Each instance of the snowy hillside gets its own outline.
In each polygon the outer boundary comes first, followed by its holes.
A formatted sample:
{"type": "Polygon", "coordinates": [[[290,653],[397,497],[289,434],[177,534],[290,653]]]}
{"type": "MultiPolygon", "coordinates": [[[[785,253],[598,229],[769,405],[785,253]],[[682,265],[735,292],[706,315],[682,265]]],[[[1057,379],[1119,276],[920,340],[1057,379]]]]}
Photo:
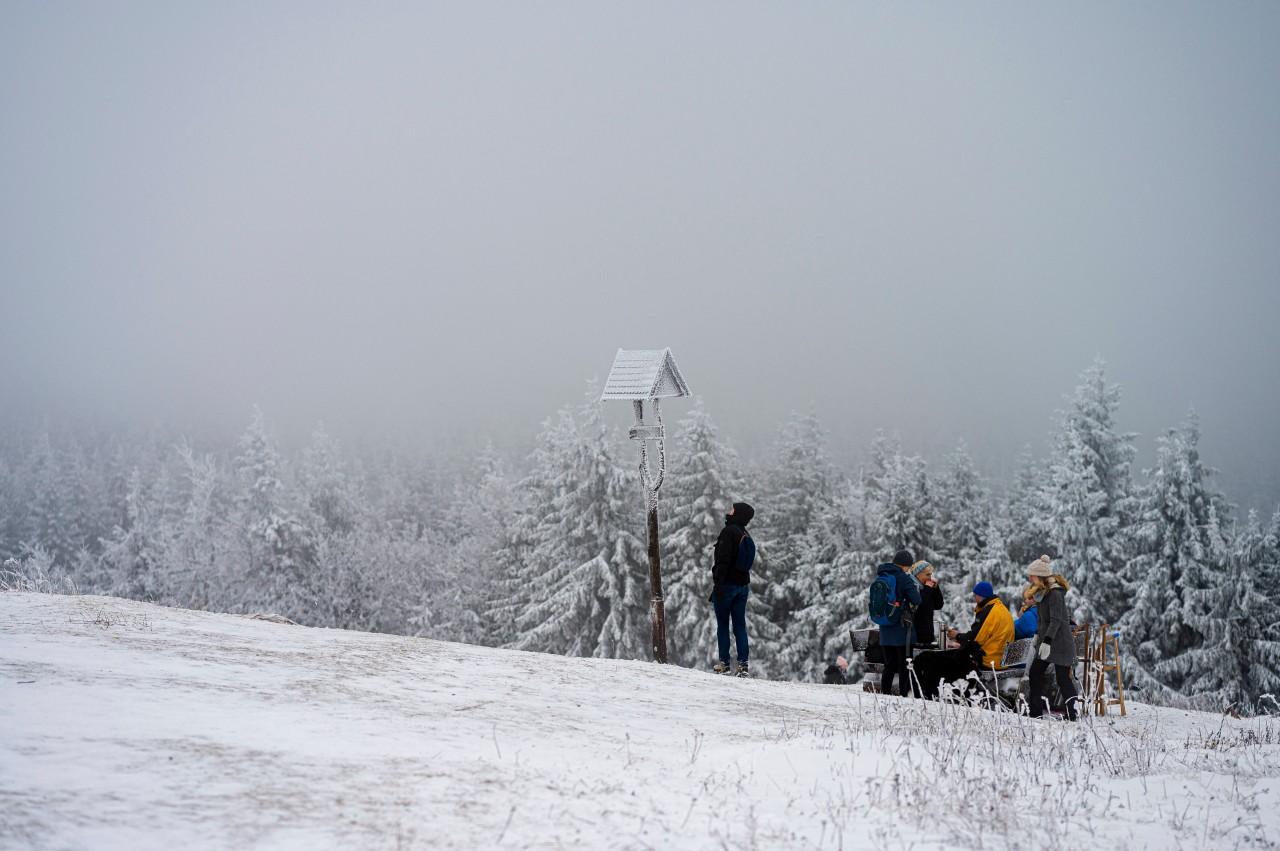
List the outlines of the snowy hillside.
{"type": "Polygon", "coordinates": [[[1131,705],[1129,715],[1070,724],[870,695],[853,688],[726,678],[652,663],[565,658],[408,638],[310,628],[105,598],[0,592],[0,848],[448,848],[824,849],[855,848],[1272,848],[1280,834],[1280,724],[1131,705]]]}

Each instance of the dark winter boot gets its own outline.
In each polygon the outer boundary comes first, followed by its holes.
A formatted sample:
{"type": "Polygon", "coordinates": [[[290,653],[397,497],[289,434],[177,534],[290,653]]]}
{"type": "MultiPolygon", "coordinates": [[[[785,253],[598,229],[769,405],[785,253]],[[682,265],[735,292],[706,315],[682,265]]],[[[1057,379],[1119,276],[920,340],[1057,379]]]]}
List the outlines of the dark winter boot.
{"type": "Polygon", "coordinates": [[[744,661],[738,663],[734,674],[739,677],[749,677],[749,669],[748,662],[744,661]]]}
{"type": "Polygon", "coordinates": [[[729,673],[730,667],[728,662],[718,662],[713,667],[713,672],[717,674],[724,674],[729,673]]]}

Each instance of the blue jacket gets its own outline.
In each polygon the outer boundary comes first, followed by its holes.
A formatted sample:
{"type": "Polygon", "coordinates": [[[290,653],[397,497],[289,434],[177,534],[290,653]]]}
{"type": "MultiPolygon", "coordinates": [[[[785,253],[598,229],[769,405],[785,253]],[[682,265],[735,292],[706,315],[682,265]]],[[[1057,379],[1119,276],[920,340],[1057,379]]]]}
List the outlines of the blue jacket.
{"type": "MultiPolygon", "coordinates": [[[[896,587],[896,599],[910,603],[909,612],[913,613],[922,602],[919,590],[914,579],[899,566],[891,564],[881,564],[877,569],[877,575],[888,574],[893,577],[896,587]]],[[[896,646],[907,647],[914,642],[914,628],[907,623],[905,616],[895,626],[880,626],[879,631],[880,645],[885,646],[896,646]]]]}
{"type": "Polygon", "coordinates": [[[1038,623],[1037,607],[1033,606],[1014,621],[1015,639],[1020,639],[1034,637],[1037,631],[1038,623]]]}

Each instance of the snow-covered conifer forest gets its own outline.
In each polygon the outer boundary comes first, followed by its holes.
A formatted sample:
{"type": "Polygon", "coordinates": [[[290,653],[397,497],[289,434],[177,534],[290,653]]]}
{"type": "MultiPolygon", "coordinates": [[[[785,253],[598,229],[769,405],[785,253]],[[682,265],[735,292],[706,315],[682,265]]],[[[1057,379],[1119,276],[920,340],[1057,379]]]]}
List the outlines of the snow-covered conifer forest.
{"type": "MultiPolygon", "coordinates": [[[[389,452],[351,451],[320,427],[301,452],[286,453],[257,410],[232,446],[202,446],[176,436],[11,421],[0,436],[0,578],[4,587],[106,594],[222,613],[275,612],[303,624],[408,635],[577,656],[643,660],[649,657],[649,595],[644,515],[634,447],[603,415],[596,391],[549,416],[527,457],[422,458],[389,452]]],[[[1116,429],[1121,394],[1099,361],[1085,371],[1059,413],[1045,418],[1052,435],[1044,458],[1026,453],[1012,482],[994,482],[983,475],[961,443],[946,458],[925,460],[890,435],[878,435],[856,470],[835,465],[815,414],[796,414],[781,427],[770,458],[740,458],[701,404],[686,406],[668,429],[668,474],[659,499],[670,661],[705,668],[713,654],[714,630],[708,600],[710,554],[727,502],[743,498],[758,507],[752,530],[760,548],[749,609],[753,671],[771,679],[813,680],[847,645],[847,629],[865,624],[865,593],[875,565],[904,545],[935,564],[946,598],[946,622],[968,623],[969,590],[978,579],[990,579],[1007,602],[1016,598],[1028,562],[1046,552],[1074,586],[1068,597],[1075,618],[1119,627],[1127,688],[1150,702],[1252,713],[1276,707],[1263,696],[1280,692],[1280,514],[1238,516],[1199,456],[1200,431],[1194,414],[1155,439],[1155,466],[1135,470],[1138,437],[1116,429]]]]}

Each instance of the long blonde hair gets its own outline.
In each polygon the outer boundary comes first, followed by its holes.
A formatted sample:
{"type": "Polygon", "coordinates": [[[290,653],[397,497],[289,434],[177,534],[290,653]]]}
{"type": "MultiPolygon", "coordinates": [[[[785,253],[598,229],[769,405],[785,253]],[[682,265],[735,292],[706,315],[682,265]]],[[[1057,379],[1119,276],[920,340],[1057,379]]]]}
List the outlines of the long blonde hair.
{"type": "Polygon", "coordinates": [[[1070,590],[1070,586],[1066,579],[1060,574],[1053,574],[1047,577],[1033,576],[1029,577],[1030,583],[1030,588],[1034,594],[1039,594],[1046,593],[1056,587],[1060,587],[1065,591],[1070,590]]]}

